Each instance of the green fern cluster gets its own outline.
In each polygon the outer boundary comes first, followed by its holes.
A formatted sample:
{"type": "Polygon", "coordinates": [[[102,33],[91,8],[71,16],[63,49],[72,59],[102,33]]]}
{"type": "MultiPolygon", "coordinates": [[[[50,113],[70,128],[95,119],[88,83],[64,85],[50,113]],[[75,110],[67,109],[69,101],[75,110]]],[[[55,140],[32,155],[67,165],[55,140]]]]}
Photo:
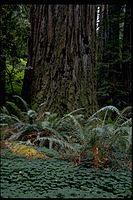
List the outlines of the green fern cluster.
{"type": "Polygon", "coordinates": [[[22,135],[28,131],[36,131],[38,132],[40,127],[39,126],[39,120],[38,113],[35,111],[30,109],[27,103],[20,97],[16,95],[14,97],[19,99],[23,104],[24,108],[24,111],[23,111],[13,102],[6,102],[7,107],[3,107],[1,110],[0,117],[0,126],[3,130],[3,139],[5,139],[4,137],[9,131],[10,129],[11,135],[8,140],[11,142],[12,141],[19,140],[19,137],[20,139],[22,135]],[[12,109],[14,114],[11,113],[12,109]],[[8,110],[7,108],[8,106],[8,110]]]}
{"type": "Polygon", "coordinates": [[[131,114],[131,107],[126,108],[120,112],[116,107],[112,106],[106,106],[100,109],[91,116],[89,116],[87,120],[84,119],[84,115],[78,114],[81,110],[84,110],[84,108],[80,108],[69,113],[60,118],[59,119],[56,113],[44,112],[45,118],[42,120],[40,115],[38,114],[39,106],[37,111],[30,109],[28,105],[22,98],[18,96],[13,96],[19,99],[23,103],[25,111],[23,111],[15,104],[12,102],[7,102],[8,107],[9,106],[13,108],[16,114],[10,114],[10,113],[6,106],[2,108],[0,116],[0,125],[4,130],[4,136],[9,130],[10,127],[12,131],[11,135],[7,140],[11,142],[17,140],[22,140],[24,135],[33,131],[34,131],[38,134],[36,139],[34,142],[40,141],[40,146],[43,146],[46,140],[49,141],[49,147],[51,150],[54,146],[54,143],[58,144],[60,151],[64,149],[68,151],[85,154],[86,152],[91,151],[92,148],[96,146],[102,151],[109,149],[117,150],[126,152],[131,151],[132,143],[132,122],[131,114]],[[116,112],[116,119],[110,119],[110,113],[116,112]],[[43,131],[47,131],[52,134],[43,136],[43,131]]]}
{"type": "Polygon", "coordinates": [[[83,115],[76,115],[74,116],[75,113],[83,109],[83,108],[75,110],[72,112],[66,115],[62,118],[61,119],[56,121],[54,129],[47,126],[43,127],[43,128],[48,130],[52,132],[54,135],[54,137],[41,137],[41,133],[40,136],[39,134],[36,140],[44,141],[49,139],[50,143],[50,148],[52,148],[53,141],[54,142],[55,142],[62,146],[64,148],[68,148],[68,149],[78,153],[80,152],[84,153],[92,148],[92,147],[97,146],[103,150],[104,151],[104,146],[107,150],[111,149],[128,152],[131,148],[132,144],[132,136],[131,117],[130,119],[126,118],[123,114],[125,113],[119,111],[116,107],[112,106],[107,106],[103,108],[102,108],[88,118],[87,123],[82,124],[83,115]],[[107,117],[109,112],[115,112],[119,116],[112,122],[114,123],[108,123],[108,119],[107,117]],[[105,112],[103,119],[99,118],[99,116],[98,116],[101,112],[105,112]],[[70,127],[66,130],[65,127],[70,127]],[[100,144],[104,143],[104,145],[100,144]]]}

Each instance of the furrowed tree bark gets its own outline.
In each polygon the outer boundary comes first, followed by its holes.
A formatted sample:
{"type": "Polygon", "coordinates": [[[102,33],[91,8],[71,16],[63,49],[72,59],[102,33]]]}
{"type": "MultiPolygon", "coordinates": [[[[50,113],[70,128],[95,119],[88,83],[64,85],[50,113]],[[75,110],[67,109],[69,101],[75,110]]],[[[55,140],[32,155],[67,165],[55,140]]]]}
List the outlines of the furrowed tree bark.
{"type": "Polygon", "coordinates": [[[31,5],[31,35],[29,43],[29,57],[26,70],[22,92],[23,98],[32,104],[45,102],[44,107],[45,111],[56,112],[62,114],[81,107],[85,108],[88,114],[93,113],[97,110],[96,87],[95,64],[95,48],[96,14],[95,5],[31,5]]]}

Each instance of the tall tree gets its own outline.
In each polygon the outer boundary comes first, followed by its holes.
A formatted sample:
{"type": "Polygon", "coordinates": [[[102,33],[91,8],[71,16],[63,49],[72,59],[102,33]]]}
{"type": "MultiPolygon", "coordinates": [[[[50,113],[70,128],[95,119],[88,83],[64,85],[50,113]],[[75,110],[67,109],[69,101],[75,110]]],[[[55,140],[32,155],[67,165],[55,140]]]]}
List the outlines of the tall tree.
{"type": "Polygon", "coordinates": [[[128,105],[131,105],[132,103],[132,77],[131,60],[131,9],[130,5],[127,4],[125,7],[124,25],[123,37],[122,50],[122,57],[123,61],[122,70],[123,77],[122,78],[124,85],[123,89],[126,91],[125,95],[123,96],[128,105]]]}
{"type": "Polygon", "coordinates": [[[127,99],[127,90],[125,84],[129,89],[131,94],[131,87],[128,85],[132,82],[129,74],[131,71],[130,65],[126,69],[124,66],[124,57],[128,51],[128,58],[132,49],[129,48],[130,27],[131,23],[130,22],[131,15],[125,16],[125,5],[120,4],[116,5],[99,5],[100,15],[99,20],[100,20],[99,24],[98,35],[98,44],[97,53],[98,51],[97,60],[98,60],[97,64],[98,68],[97,72],[98,76],[97,75],[98,81],[98,97],[100,106],[102,105],[112,104],[120,108],[120,109],[127,105],[129,105],[129,101],[127,99]],[[125,39],[125,31],[129,32],[125,39]],[[125,69],[126,72],[124,72],[124,67],[125,69]],[[126,73],[126,78],[124,77],[126,73]],[[124,30],[124,35],[123,33],[124,30]],[[123,46],[123,51],[122,49],[123,46]]]}
{"type": "Polygon", "coordinates": [[[26,70],[25,71],[25,75],[22,93],[23,97],[30,103],[40,103],[45,102],[44,109],[54,112],[62,113],[81,107],[85,107],[88,113],[92,113],[96,111],[97,107],[96,90],[95,61],[95,53],[96,19],[96,12],[95,5],[31,5],[31,35],[29,43],[29,56],[26,70]]]}

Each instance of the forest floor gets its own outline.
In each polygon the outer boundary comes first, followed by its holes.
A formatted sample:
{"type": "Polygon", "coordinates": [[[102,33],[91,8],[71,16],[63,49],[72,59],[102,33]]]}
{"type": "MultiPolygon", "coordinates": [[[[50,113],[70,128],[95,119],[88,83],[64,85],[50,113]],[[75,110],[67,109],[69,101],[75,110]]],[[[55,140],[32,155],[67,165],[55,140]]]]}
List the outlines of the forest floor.
{"type": "Polygon", "coordinates": [[[55,157],[47,159],[46,158],[40,159],[30,159],[32,158],[25,159],[25,157],[21,155],[14,154],[8,149],[1,149],[1,197],[6,198],[124,198],[131,198],[132,192],[132,171],[125,167],[117,167],[117,169],[106,168],[99,170],[94,169],[90,163],[81,163],[80,165],[76,166],[71,162],[67,160],[63,160],[55,158],[55,157]]]}

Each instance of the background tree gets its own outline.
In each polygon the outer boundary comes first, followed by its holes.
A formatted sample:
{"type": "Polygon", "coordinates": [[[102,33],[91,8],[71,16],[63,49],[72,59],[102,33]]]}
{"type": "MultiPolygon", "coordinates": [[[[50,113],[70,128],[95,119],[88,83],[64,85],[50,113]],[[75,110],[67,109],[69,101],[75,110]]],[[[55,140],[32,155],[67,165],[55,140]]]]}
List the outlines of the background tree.
{"type": "Polygon", "coordinates": [[[2,55],[2,53],[0,53],[0,107],[4,106],[5,102],[5,71],[6,67],[5,62],[5,57],[6,56],[2,55]]]}
{"type": "Polygon", "coordinates": [[[24,60],[27,59],[27,42],[29,34],[29,22],[28,17],[29,5],[9,4],[1,4],[0,7],[1,19],[0,17],[1,29],[0,35],[1,47],[1,51],[0,55],[3,62],[1,62],[1,67],[0,76],[2,77],[1,80],[2,81],[0,85],[1,91],[1,102],[2,100],[4,105],[5,101],[6,100],[11,100],[13,94],[21,94],[22,82],[22,74],[24,74],[24,60]]]}
{"type": "MultiPolygon", "coordinates": [[[[5,103],[5,75],[6,65],[5,52],[4,52],[2,47],[5,45],[4,40],[2,36],[2,17],[0,17],[0,30],[1,28],[0,35],[0,48],[1,46],[0,51],[0,107],[2,107],[5,103]]],[[[2,8],[0,4],[0,12],[2,15],[2,8]]]]}
{"type": "Polygon", "coordinates": [[[29,55],[27,67],[25,74],[24,83],[22,93],[23,97],[31,104],[45,102],[44,109],[50,111],[62,114],[65,112],[81,107],[86,107],[87,114],[95,112],[97,108],[96,89],[95,62],[95,47],[96,25],[96,5],[32,5],[30,17],[31,21],[31,34],[29,44],[29,55]]]}
{"type": "Polygon", "coordinates": [[[131,92],[131,74],[131,59],[131,46],[130,48],[131,42],[131,24],[130,19],[131,21],[130,9],[125,5],[117,4],[119,5],[101,5],[98,7],[99,11],[99,28],[97,32],[97,39],[98,43],[97,52],[97,75],[98,91],[98,95],[99,105],[102,106],[110,104],[114,105],[121,109],[126,106],[131,104],[131,100],[130,96],[131,92]],[[125,37],[125,28],[128,33],[125,37]],[[127,66],[127,61],[125,65],[125,60],[129,60],[127,66]]]}
{"type": "Polygon", "coordinates": [[[123,34],[122,52],[122,62],[123,60],[122,67],[122,73],[123,77],[122,78],[124,87],[123,88],[125,92],[123,95],[123,102],[125,98],[125,103],[129,105],[133,104],[132,103],[132,77],[131,60],[131,6],[127,4],[126,6],[125,4],[124,11],[125,15],[124,16],[124,23],[123,34]]]}

